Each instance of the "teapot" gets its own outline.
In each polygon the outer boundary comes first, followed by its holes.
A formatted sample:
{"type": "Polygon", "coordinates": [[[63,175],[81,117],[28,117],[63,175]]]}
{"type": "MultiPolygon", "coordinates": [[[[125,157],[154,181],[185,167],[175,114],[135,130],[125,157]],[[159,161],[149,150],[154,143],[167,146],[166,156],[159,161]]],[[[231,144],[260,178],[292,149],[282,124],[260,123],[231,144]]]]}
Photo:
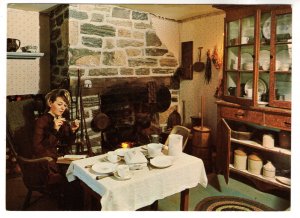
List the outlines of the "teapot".
{"type": "Polygon", "coordinates": [[[7,52],[16,52],[20,47],[21,43],[19,39],[9,38],[7,38],[7,52]]]}

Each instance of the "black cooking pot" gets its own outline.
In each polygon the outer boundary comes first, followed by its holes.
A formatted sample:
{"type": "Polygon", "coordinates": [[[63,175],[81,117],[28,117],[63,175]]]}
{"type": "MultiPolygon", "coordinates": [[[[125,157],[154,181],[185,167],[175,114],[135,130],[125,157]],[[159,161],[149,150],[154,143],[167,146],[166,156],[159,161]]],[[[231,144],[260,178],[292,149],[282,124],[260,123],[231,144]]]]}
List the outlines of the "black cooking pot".
{"type": "Polygon", "coordinates": [[[164,86],[161,86],[158,90],[156,94],[156,111],[159,112],[163,112],[167,110],[170,106],[171,102],[171,94],[168,88],[164,86]]]}

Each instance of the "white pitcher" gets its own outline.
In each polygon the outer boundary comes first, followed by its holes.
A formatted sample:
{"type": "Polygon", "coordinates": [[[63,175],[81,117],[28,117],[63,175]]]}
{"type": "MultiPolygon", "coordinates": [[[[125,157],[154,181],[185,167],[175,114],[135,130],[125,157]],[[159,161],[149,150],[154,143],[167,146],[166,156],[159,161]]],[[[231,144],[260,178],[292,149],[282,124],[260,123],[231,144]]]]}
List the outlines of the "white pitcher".
{"type": "Polygon", "coordinates": [[[173,156],[177,156],[181,154],[182,154],[183,140],[183,136],[178,134],[170,134],[169,137],[168,154],[169,155],[173,156]]]}

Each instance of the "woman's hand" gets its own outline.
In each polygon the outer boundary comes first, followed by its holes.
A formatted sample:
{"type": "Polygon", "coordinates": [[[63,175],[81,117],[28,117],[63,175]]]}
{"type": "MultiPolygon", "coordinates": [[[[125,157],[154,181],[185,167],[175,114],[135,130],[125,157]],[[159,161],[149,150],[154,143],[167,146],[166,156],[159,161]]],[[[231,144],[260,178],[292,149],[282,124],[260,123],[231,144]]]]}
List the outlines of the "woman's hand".
{"type": "Polygon", "coordinates": [[[58,132],[60,128],[66,120],[66,119],[60,116],[61,117],[54,118],[54,130],[55,128],[58,132]]]}
{"type": "Polygon", "coordinates": [[[73,133],[78,129],[80,125],[80,121],[77,119],[76,119],[72,121],[71,124],[71,129],[73,133]]]}

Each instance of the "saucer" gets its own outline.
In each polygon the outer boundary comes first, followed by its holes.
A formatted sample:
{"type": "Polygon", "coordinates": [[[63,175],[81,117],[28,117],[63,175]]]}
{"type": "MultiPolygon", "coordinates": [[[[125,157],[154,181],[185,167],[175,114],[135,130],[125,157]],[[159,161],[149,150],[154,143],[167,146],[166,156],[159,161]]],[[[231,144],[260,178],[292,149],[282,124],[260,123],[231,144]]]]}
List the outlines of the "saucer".
{"type": "Polygon", "coordinates": [[[95,164],[91,167],[94,172],[103,174],[106,173],[111,173],[115,171],[116,169],[116,164],[115,164],[108,162],[100,162],[95,164]]]}
{"type": "Polygon", "coordinates": [[[171,166],[173,163],[173,158],[169,156],[161,155],[162,156],[157,156],[154,158],[150,160],[151,165],[158,168],[165,168],[171,166]]]}
{"type": "Polygon", "coordinates": [[[109,162],[112,163],[119,163],[117,162],[121,161],[122,158],[119,156],[117,156],[117,160],[115,161],[114,162],[109,160],[107,156],[104,158],[104,160],[109,162]]]}
{"type": "Polygon", "coordinates": [[[286,185],[290,186],[291,184],[291,180],[289,178],[280,176],[276,176],[276,180],[281,183],[285,185],[286,185]]]}
{"type": "Polygon", "coordinates": [[[124,177],[124,178],[119,176],[117,172],[114,172],[114,177],[118,179],[119,180],[128,180],[132,178],[132,173],[130,172],[128,176],[129,177],[124,177]]]}

